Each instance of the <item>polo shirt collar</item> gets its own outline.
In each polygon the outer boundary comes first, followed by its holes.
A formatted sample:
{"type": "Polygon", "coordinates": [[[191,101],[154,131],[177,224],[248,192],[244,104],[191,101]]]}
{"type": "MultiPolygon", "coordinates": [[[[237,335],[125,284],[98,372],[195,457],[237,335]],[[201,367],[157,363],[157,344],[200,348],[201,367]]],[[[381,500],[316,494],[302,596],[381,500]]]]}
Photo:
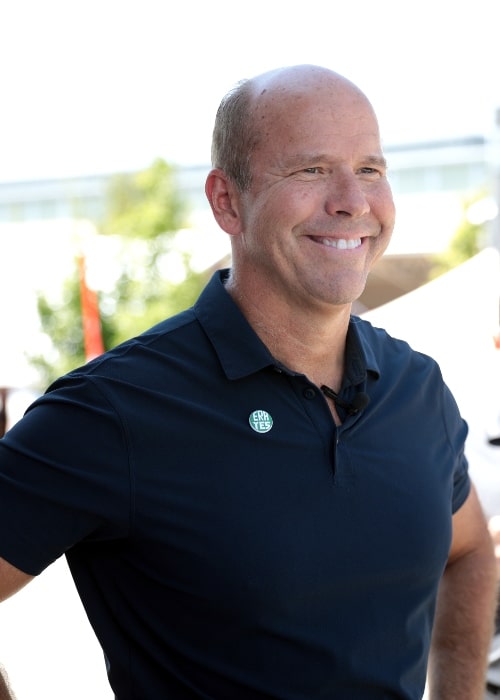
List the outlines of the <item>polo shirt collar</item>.
{"type": "Polygon", "coordinates": [[[370,372],[377,380],[380,376],[380,367],[372,344],[367,336],[366,329],[371,327],[369,323],[356,316],[351,316],[348,332],[346,354],[347,358],[346,371],[351,384],[355,385],[361,383],[366,377],[367,372],[370,372]]]}
{"type": "Polygon", "coordinates": [[[276,365],[276,361],[249,324],[240,310],[224,287],[224,282],[229,274],[229,270],[225,269],[216,271],[200,296],[194,307],[194,311],[197,318],[211,342],[227,377],[231,379],[238,379],[252,374],[267,367],[276,365]]]}
{"type": "MultiPolygon", "coordinates": [[[[231,379],[238,379],[252,374],[267,367],[275,367],[278,363],[252,328],[225,288],[224,283],[229,274],[228,268],[215,272],[194,306],[195,315],[211,342],[227,377],[231,379]]],[[[363,324],[358,317],[351,317],[347,339],[347,349],[346,378],[348,383],[355,385],[361,383],[366,377],[367,369],[378,377],[380,373],[375,355],[363,331],[363,324]]]]}

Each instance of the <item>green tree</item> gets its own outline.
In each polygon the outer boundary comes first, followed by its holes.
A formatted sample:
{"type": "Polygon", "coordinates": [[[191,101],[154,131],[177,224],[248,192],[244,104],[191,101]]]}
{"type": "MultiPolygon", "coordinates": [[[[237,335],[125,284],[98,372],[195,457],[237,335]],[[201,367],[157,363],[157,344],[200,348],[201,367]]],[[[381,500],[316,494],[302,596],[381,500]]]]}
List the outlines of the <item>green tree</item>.
{"type": "Polygon", "coordinates": [[[484,198],[484,194],[476,194],[475,196],[465,199],[462,203],[463,216],[460,224],[451,240],[447,250],[442,253],[435,256],[433,265],[431,269],[430,277],[434,278],[446,272],[459,265],[480,252],[484,244],[484,239],[485,233],[484,222],[478,223],[472,223],[469,219],[469,212],[472,206],[484,198]]]}
{"type": "MultiPolygon", "coordinates": [[[[109,349],[193,303],[207,279],[207,274],[193,271],[189,256],[176,250],[175,239],[177,232],[186,226],[187,208],[177,189],[174,168],[159,158],[148,168],[137,173],[117,175],[111,178],[107,195],[105,216],[101,222],[96,222],[102,236],[111,236],[117,240],[118,272],[110,285],[98,291],[102,332],[105,349],[109,349]],[[166,265],[173,257],[177,262],[177,281],[171,281],[165,271],[166,265]]],[[[41,293],[38,298],[38,311],[43,331],[50,340],[51,350],[42,355],[32,356],[30,360],[40,374],[42,386],[85,362],[82,323],[79,275],[76,258],[74,268],[70,272],[57,301],[50,300],[41,293]]]]}
{"type": "Polygon", "coordinates": [[[104,234],[117,234],[124,237],[147,240],[153,243],[166,234],[171,235],[186,225],[186,203],[180,196],[177,189],[174,170],[164,159],[158,159],[146,170],[131,174],[118,174],[111,179],[108,193],[106,214],[100,228],[104,234]]]}

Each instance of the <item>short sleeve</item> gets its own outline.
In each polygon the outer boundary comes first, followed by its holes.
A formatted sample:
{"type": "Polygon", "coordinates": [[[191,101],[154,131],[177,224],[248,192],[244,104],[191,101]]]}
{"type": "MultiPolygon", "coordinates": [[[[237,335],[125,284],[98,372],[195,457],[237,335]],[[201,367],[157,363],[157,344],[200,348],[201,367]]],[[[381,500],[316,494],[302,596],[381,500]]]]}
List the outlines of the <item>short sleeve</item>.
{"type": "Polygon", "coordinates": [[[83,376],[59,381],[55,388],[36,401],[0,442],[0,555],[21,570],[36,575],[77,542],[121,537],[127,533],[130,519],[130,491],[129,462],[125,428],[116,412],[90,377],[83,376]]]}
{"type": "Polygon", "coordinates": [[[452,512],[455,513],[462,506],[470,492],[471,485],[468,468],[468,463],[465,453],[465,444],[468,432],[468,427],[466,422],[461,416],[455,400],[447,385],[443,383],[443,417],[449,443],[452,454],[453,466],[453,487],[452,512]]]}

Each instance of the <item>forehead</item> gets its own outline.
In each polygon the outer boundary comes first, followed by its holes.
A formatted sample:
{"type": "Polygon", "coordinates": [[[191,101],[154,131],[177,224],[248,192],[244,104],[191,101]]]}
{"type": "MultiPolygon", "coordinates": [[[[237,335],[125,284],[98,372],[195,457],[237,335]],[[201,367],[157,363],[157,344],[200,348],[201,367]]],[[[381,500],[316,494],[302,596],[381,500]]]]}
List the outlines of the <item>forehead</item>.
{"type": "Polygon", "coordinates": [[[317,76],[309,82],[302,80],[283,84],[256,86],[253,99],[252,118],[257,137],[256,142],[257,150],[266,149],[292,151],[306,145],[311,150],[366,149],[374,154],[381,153],[379,130],[377,120],[371,105],[365,96],[357,88],[347,81],[329,76],[317,76]]]}

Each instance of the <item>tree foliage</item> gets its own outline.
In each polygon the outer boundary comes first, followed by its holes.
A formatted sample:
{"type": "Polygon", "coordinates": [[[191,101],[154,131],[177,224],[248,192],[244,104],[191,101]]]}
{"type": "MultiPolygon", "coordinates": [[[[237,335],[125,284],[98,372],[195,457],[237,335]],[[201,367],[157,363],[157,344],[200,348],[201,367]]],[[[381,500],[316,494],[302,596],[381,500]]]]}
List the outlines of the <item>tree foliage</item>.
{"type": "MultiPolygon", "coordinates": [[[[175,234],[186,225],[187,207],[177,190],[174,170],[163,160],[158,159],[147,169],[137,173],[116,175],[110,180],[104,219],[96,224],[102,237],[113,237],[117,241],[115,258],[106,283],[98,291],[102,332],[105,349],[109,349],[121,342],[140,333],[161,320],[192,304],[206,281],[207,274],[193,271],[189,256],[176,250],[175,234]],[[176,280],[171,280],[165,270],[173,258],[176,262],[176,280]]],[[[75,258],[74,266],[64,284],[58,301],[50,300],[42,294],[38,296],[38,310],[42,329],[50,341],[52,351],[29,358],[41,376],[41,384],[45,386],[59,376],[85,362],[81,310],[79,275],[75,258]]]]}
{"type": "Polygon", "coordinates": [[[113,177],[110,182],[107,201],[107,212],[101,227],[103,234],[116,234],[120,236],[151,241],[153,247],[156,240],[166,233],[173,234],[185,225],[186,211],[186,204],[180,197],[176,188],[175,173],[171,166],[162,159],[156,159],[148,169],[132,174],[119,174],[113,177]]]}
{"type": "Polygon", "coordinates": [[[472,205],[473,205],[482,199],[484,195],[481,194],[464,200],[462,203],[463,214],[461,222],[451,240],[447,250],[440,254],[435,256],[434,263],[431,272],[431,277],[435,278],[459,265],[480,252],[483,246],[485,233],[484,222],[478,223],[472,223],[468,217],[468,213],[472,205]]]}

